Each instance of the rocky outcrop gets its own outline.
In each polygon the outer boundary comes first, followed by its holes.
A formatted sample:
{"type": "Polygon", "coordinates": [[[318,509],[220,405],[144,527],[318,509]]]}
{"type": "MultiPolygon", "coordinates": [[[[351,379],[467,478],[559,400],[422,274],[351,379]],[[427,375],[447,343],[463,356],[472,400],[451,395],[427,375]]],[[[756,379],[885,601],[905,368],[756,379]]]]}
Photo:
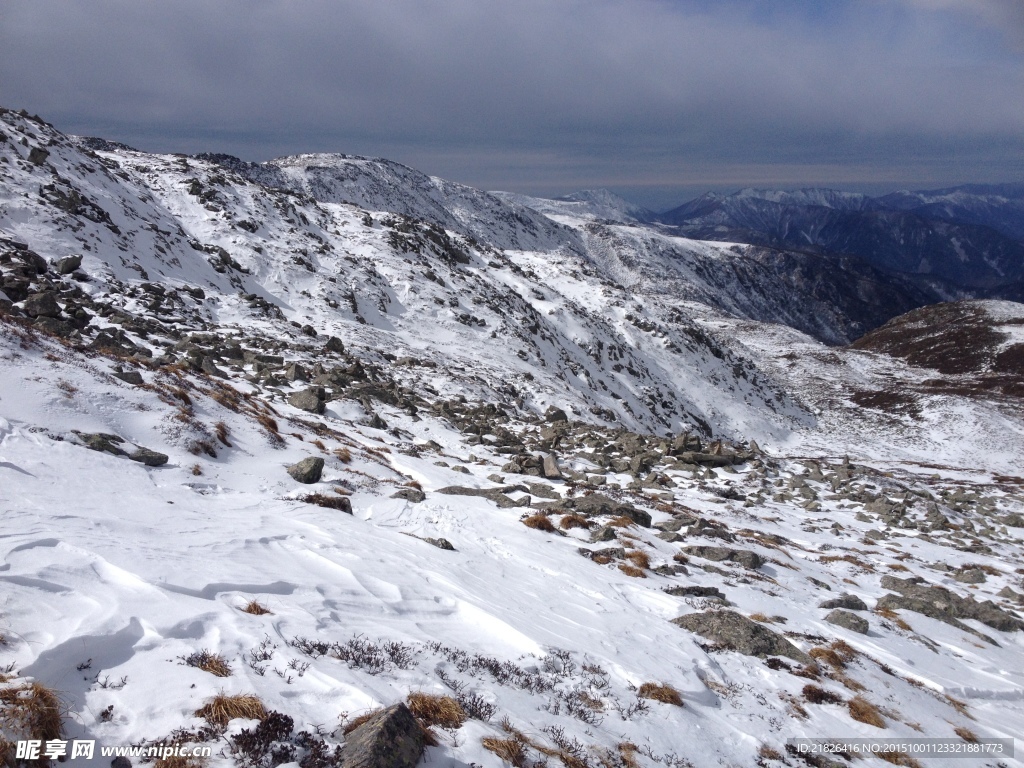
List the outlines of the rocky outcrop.
{"type": "Polygon", "coordinates": [[[782,636],[761,624],[733,611],[725,610],[716,610],[685,615],[672,620],[673,624],[699,635],[726,649],[733,650],[745,655],[761,657],[776,656],[784,656],[803,663],[810,663],[810,657],[782,636]]]}
{"type": "Polygon", "coordinates": [[[379,712],[348,734],[337,764],[339,768],[415,768],[423,753],[426,743],[423,729],[404,703],[399,703],[379,712]]]}

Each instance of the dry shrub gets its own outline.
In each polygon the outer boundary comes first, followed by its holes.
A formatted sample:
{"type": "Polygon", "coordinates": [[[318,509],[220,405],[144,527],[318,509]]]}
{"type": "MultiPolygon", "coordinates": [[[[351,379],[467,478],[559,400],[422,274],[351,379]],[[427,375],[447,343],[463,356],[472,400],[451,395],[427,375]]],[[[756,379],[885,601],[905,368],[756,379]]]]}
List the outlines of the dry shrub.
{"type": "Polygon", "coordinates": [[[772,618],[762,612],[755,612],[748,617],[753,621],[764,623],[772,623],[772,618]]]}
{"type": "Polygon", "coordinates": [[[204,759],[188,756],[173,755],[158,759],[154,764],[154,768],[202,768],[205,764],[204,759]]]}
{"type": "Polygon", "coordinates": [[[203,475],[203,470],[201,464],[195,463],[191,468],[191,474],[194,476],[199,476],[203,475]]]}
{"type": "Polygon", "coordinates": [[[468,717],[466,713],[458,702],[453,697],[414,692],[409,694],[407,701],[410,710],[414,716],[424,727],[437,726],[442,728],[457,729],[461,727],[468,717]]]}
{"type": "Polygon", "coordinates": [[[813,647],[808,652],[811,657],[817,661],[826,663],[834,669],[839,670],[845,669],[846,663],[841,655],[831,648],[821,647],[813,647]]]}
{"type": "Polygon", "coordinates": [[[38,682],[34,682],[0,689],[0,729],[7,735],[44,741],[61,739],[63,731],[63,718],[66,713],[66,706],[55,692],[38,682]]]}
{"type": "Polygon", "coordinates": [[[840,704],[844,701],[841,696],[826,690],[814,684],[808,684],[803,687],[802,692],[803,697],[808,703],[817,704],[840,704]]]}
{"type": "Polygon", "coordinates": [[[244,612],[253,615],[267,615],[272,613],[267,607],[255,599],[251,599],[241,610],[244,612]]]}
{"type": "Polygon", "coordinates": [[[517,768],[523,768],[527,760],[527,754],[524,744],[519,740],[515,738],[502,739],[489,737],[485,737],[481,742],[482,746],[496,755],[504,761],[509,763],[517,768]]]}
{"type": "Polygon", "coordinates": [[[623,528],[634,526],[635,522],[629,516],[617,516],[608,521],[607,525],[612,527],[623,528]]]}
{"type": "Polygon", "coordinates": [[[636,758],[636,755],[640,748],[635,744],[631,742],[622,742],[617,745],[617,749],[620,755],[622,766],[625,768],[640,768],[640,765],[636,758]]]}
{"type": "Polygon", "coordinates": [[[859,695],[849,700],[848,705],[849,714],[855,721],[862,722],[880,728],[885,728],[886,724],[878,707],[870,702],[866,699],[859,695]]]}
{"type": "Polygon", "coordinates": [[[890,570],[897,571],[909,571],[910,569],[904,565],[900,563],[892,563],[887,566],[890,570]]]}
{"type": "Polygon", "coordinates": [[[637,567],[643,569],[650,569],[650,558],[647,553],[639,550],[634,550],[629,552],[625,556],[625,558],[633,563],[637,567]]]}
{"type": "Polygon", "coordinates": [[[758,750],[758,757],[762,760],[766,760],[783,761],[784,758],[782,753],[766,744],[761,744],[758,750]]]}
{"type": "Polygon", "coordinates": [[[232,445],[228,438],[229,438],[230,430],[224,421],[220,421],[215,424],[215,433],[218,440],[224,445],[228,447],[232,447],[232,445]]]}
{"type": "Polygon", "coordinates": [[[232,671],[226,659],[221,655],[204,649],[193,653],[186,657],[180,657],[184,664],[203,670],[219,677],[226,677],[231,675],[232,671]]]}
{"type": "Polygon", "coordinates": [[[342,729],[344,735],[347,735],[368,721],[382,710],[380,707],[369,711],[352,719],[352,720],[345,722],[342,729]]]}
{"type": "Polygon", "coordinates": [[[575,528],[579,528],[588,529],[594,525],[580,514],[569,514],[562,517],[558,526],[564,530],[575,528]]]}
{"type": "Polygon", "coordinates": [[[829,647],[835,653],[846,663],[852,662],[858,655],[858,651],[847,643],[840,639],[832,642],[829,647]]]}
{"type": "Polygon", "coordinates": [[[324,443],[318,439],[312,441],[313,445],[323,452],[326,452],[326,447],[324,443]]]}
{"type": "Polygon", "coordinates": [[[896,626],[905,631],[912,631],[912,627],[893,610],[888,608],[876,608],[874,612],[882,618],[892,621],[896,626]]]}
{"type": "Polygon", "coordinates": [[[298,500],[306,503],[315,505],[326,508],[347,512],[351,511],[351,503],[345,496],[330,496],[318,493],[313,493],[298,497],[298,500]]]}
{"type": "Polygon", "coordinates": [[[204,719],[212,725],[225,726],[232,720],[238,718],[263,720],[267,715],[267,711],[259,698],[252,694],[229,695],[220,693],[194,713],[195,715],[204,719]]]}
{"type": "Polygon", "coordinates": [[[556,529],[546,515],[538,513],[525,518],[522,522],[528,527],[545,532],[554,533],[556,529]]]}
{"type": "Polygon", "coordinates": [[[973,720],[973,716],[969,713],[968,705],[963,701],[946,694],[945,697],[948,703],[961,715],[973,720]]]}
{"type": "Polygon", "coordinates": [[[630,565],[620,563],[618,567],[625,575],[636,578],[646,578],[646,574],[643,569],[630,565]]]}
{"type": "Polygon", "coordinates": [[[256,417],[257,422],[273,435],[279,436],[279,426],[276,420],[269,415],[260,413],[256,417]]]}
{"type": "Polygon", "coordinates": [[[671,685],[648,682],[640,686],[637,693],[639,697],[653,700],[668,704],[682,707],[684,704],[681,696],[677,690],[671,685]]]}
{"type": "Polygon", "coordinates": [[[333,450],[332,452],[339,461],[343,463],[349,463],[352,459],[352,455],[349,449],[344,447],[333,450]]]}
{"type": "Polygon", "coordinates": [[[971,729],[961,726],[954,727],[954,732],[963,740],[968,743],[979,743],[979,738],[971,729]]]}
{"type": "Polygon", "coordinates": [[[878,758],[887,763],[908,768],[922,768],[921,763],[913,757],[902,752],[894,751],[886,751],[877,753],[878,758]]]}

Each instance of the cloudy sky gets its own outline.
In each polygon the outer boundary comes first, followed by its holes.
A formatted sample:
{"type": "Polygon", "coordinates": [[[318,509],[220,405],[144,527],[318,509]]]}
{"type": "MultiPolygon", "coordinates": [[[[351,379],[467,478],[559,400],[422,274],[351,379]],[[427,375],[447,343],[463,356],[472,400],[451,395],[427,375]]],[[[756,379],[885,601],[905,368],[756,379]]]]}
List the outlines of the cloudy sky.
{"type": "Polygon", "coordinates": [[[333,151],[389,157],[434,174],[480,187],[554,196],[587,187],[607,187],[653,207],[665,207],[706,190],[823,185],[868,191],[1024,179],[1024,0],[352,0],[4,0],[0,5],[0,104],[37,113],[67,132],[104,136],[151,151],[224,151],[256,161],[303,151],[333,151]]]}

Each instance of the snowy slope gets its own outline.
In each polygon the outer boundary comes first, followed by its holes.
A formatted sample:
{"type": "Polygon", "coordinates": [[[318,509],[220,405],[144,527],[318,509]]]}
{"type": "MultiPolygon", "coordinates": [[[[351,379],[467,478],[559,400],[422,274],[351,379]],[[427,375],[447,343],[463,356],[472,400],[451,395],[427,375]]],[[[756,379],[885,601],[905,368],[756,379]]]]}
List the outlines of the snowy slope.
{"type": "MultiPolygon", "coordinates": [[[[789,328],[744,319],[781,296],[727,277],[747,252],[567,214],[523,213],[494,197],[372,161],[306,155],[274,166],[290,183],[268,182],[224,159],[156,155],[75,140],[26,116],[4,111],[0,120],[0,511],[3,516],[0,732],[9,740],[32,734],[14,715],[35,681],[61,695],[63,734],[109,746],[152,742],[209,744],[211,766],[272,765],[271,755],[245,756],[236,737],[256,719],[213,723],[195,713],[216,695],[250,694],[294,722],[281,743],[310,768],[313,742],[349,743],[344,727],[359,715],[421,692],[458,698],[469,719],[435,732],[424,764],[500,766],[496,742],[518,742],[523,765],[573,768],[796,764],[785,739],[831,736],[1014,738],[1024,725],[1021,602],[1024,429],[1013,399],[933,387],[944,376],[878,350],[831,349],[789,328]],[[718,618],[723,607],[790,647],[770,659],[680,626],[718,618]],[[903,601],[913,575],[950,592],[969,616],[903,601]],[[848,592],[863,601],[866,635],[819,604],[848,592]],[[286,468],[309,457],[325,461],[321,476],[301,484],[286,468]],[[231,673],[221,677],[196,666],[203,651],[221,657],[231,673]],[[674,688],[682,705],[652,699],[652,683],[674,688]],[[270,612],[256,615],[241,610],[254,600],[270,612]]],[[[1018,304],[985,304],[979,311],[1016,335],[1018,304]]],[[[196,768],[188,759],[160,768],[196,768]]]]}

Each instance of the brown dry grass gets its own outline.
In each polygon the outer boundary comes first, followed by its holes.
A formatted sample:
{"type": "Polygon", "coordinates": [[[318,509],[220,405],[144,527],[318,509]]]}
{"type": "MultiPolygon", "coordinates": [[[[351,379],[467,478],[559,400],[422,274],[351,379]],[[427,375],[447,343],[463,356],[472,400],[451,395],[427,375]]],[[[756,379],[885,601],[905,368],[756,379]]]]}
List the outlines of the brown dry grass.
{"type": "Polygon", "coordinates": [[[625,555],[625,558],[634,564],[637,568],[644,569],[649,569],[651,564],[649,555],[645,552],[638,550],[632,550],[625,555]]]}
{"type": "Polygon", "coordinates": [[[848,705],[849,714],[855,721],[862,722],[880,728],[886,728],[886,724],[878,707],[870,702],[866,699],[859,695],[849,700],[848,705]]]}
{"type": "Polygon", "coordinates": [[[636,578],[646,578],[646,574],[643,569],[630,565],[620,563],[618,567],[625,575],[636,578]]]}
{"type": "Polygon", "coordinates": [[[305,503],[345,512],[349,511],[351,505],[346,499],[318,493],[313,493],[298,497],[298,500],[305,503]]]}
{"type": "Polygon", "coordinates": [[[424,727],[437,726],[442,728],[457,729],[468,719],[468,715],[454,698],[447,696],[435,695],[419,692],[412,692],[407,698],[407,705],[414,716],[424,727]]]}
{"type": "Polygon", "coordinates": [[[960,714],[972,720],[975,718],[970,714],[967,703],[963,701],[946,694],[945,698],[950,705],[960,714]]]}
{"type": "Polygon", "coordinates": [[[762,760],[784,761],[784,758],[782,753],[766,744],[761,744],[758,750],[758,757],[762,760]]]}
{"type": "Polygon", "coordinates": [[[197,463],[192,466],[190,471],[193,476],[203,476],[203,471],[202,466],[197,463]]]}
{"type": "Polygon", "coordinates": [[[215,424],[215,433],[218,440],[224,445],[228,447],[233,447],[229,439],[230,430],[224,421],[220,421],[215,424]]]}
{"type": "Polygon", "coordinates": [[[515,738],[502,739],[490,737],[484,737],[480,744],[486,749],[517,768],[523,768],[527,760],[525,745],[519,740],[515,738]]]}
{"type": "Polygon", "coordinates": [[[6,734],[12,736],[16,735],[23,739],[35,739],[44,741],[60,739],[63,733],[63,719],[67,711],[67,707],[55,691],[37,682],[0,689],[0,725],[6,734]]]}
{"type": "Polygon", "coordinates": [[[322,441],[318,439],[314,439],[312,442],[313,445],[323,452],[326,452],[326,446],[322,441]]]}
{"type": "Polygon", "coordinates": [[[840,704],[844,701],[841,696],[826,690],[814,684],[808,684],[803,687],[802,694],[806,701],[813,704],[840,704]]]}
{"type": "Polygon", "coordinates": [[[522,521],[525,526],[545,532],[553,533],[557,530],[545,514],[538,513],[529,516],[522,521]]]}
{"type": "Polygon", "coordinates": [[[383,710],[381,708],[377,708],[362,714],[343,724],[343,734],[347,735],[365,723],[377,714],[383,710]]]}
{"type": "Polygon", "coordinates": [[[648,682],[641,685],[638,690],[638,696],[656,701],[681,707],[684,706],[683,700],[677,689],[670,685],[648,682]]]}
{"type": "Polygon", "coordinates": [[[212,725],[225,726],[232,720],[237,718],[263,720],[267,715],[267,711],[259,698],[250,694],[228,695],[221,692],[194,713],[195,715],[202,718],[212,725]]]}
{"type": "Polygon", "coordinates": [[[251,599],[241,610],[244,612],[253,615],[267,615],[272,613],[267,607],[255,599],[251,599]]]}
{"type": "Polygon", "coordinates": [[[186,657],[182,657],[182,661],[188,666],[197,668],[219,677],[226,677],[231,675],[232,671],[227,661],[222,655],[214,653],[204,649],[193,653],[186,657]]]}
{"type": "Polygon", "coordinates": [[[627,528],[635,525],[635,522],[629,516],[617,516],[608,521],[607,525],[612,527],[627,528]]]}
{"type": "Polygon", "coordinates": [[[559,527],[565,530],[576,528],[590,529],[594,524],[581,515],[577,514],[569,514],[564,516],[563,516],[559,523],[559,527]]]}
{"type": "Polygon", "coordinates": [[[977,734],[970,729],[962,726],[954,727],[954,732],[964,741],[968,743],[978,743],[979,741],[977,734]]]}
{"type": "Polygon", "coordinates": [[[618,751],[623,768],[641,768],[636,756],[640,748],[635,744],[631,742],[620,742],[616,747],[618,751]]]}
{"type": "Polygon", "coordinates": [[[838,562],[846,562],[866,571],[872,572],[876,569],[869,564],[852,555],[827,555],[819,557],[817,561],[824,564],[828,564],[838,562]]]}
{"type": "Polygon", "coordinates": [[[349,463],[352,459],[352,455],[349,449],[344,447],[333,450],[332,452],[339,461],[343,463],[349,463]]]}
{"type": "Polygon", "coordinates": [[[911,626],[897,614],[894,610],[886,608],[877,608],[873,611],[880,617],[893,622],[896,626],[905,631],[913,631],[911,626]]]}

